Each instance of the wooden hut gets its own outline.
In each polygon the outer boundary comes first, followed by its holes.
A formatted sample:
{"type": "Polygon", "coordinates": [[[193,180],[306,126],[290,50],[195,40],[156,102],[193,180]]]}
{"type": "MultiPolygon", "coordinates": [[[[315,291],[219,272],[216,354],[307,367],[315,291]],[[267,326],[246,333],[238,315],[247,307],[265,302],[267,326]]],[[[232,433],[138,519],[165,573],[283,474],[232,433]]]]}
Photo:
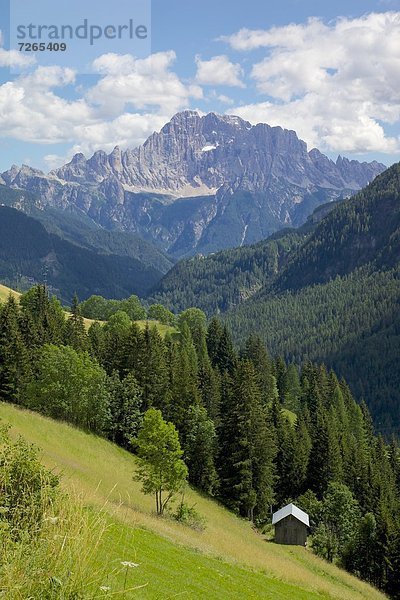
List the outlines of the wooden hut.
{"type": "Polygon", "coordinates": [[[272,523],[275,527],[275,541],[281,544],[306,546],[307,540],[307,529],[309,526],[309,515],[293,504],[289,504],[273,514],[272,523]]]}

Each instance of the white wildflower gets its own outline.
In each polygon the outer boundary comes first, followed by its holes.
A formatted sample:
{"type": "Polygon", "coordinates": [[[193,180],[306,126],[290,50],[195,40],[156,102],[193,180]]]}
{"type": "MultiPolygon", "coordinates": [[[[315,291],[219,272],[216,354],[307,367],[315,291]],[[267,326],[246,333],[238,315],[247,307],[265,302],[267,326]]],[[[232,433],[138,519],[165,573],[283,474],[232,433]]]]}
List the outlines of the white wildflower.
{"type": "Polygon", "coordinates": [[[129,568],[134,568],[139,566],[139,564],[133,562],[127,561],[123,561],[122,560],[121,565],[126,567],[129,568]]]}

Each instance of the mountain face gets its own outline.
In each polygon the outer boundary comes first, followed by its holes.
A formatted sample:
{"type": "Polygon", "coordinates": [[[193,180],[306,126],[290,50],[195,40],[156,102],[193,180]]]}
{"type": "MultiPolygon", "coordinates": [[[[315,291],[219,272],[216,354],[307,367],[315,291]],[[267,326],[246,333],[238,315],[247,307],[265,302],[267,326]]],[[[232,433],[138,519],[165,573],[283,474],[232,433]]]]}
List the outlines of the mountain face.
{"type": "Polygon", "coordinates": [[[315,149],[308,152],[306,144],[298,138],[295,132],[263,124],[253,125],[237,117],[211,114],[200,116],[191,110],[176,114],[158,133],[153,133],[141,147],[123,152],[118,147],[109,155],[99,150],[88,161],[83,154],[77,154],[70,163],[47,175],[29,167],[14,167],[2,174],[0,181],[10,187],[31,191],[40,199],[38,208],[53,207],[64,210],[82,212],[104,227],[134,232],[176,257],[211,252],[226,248],[257,242],[283,227],[302,224],[313,209],[324,203],[350,195],[368,183],[386,167],[376,162],[361,163],[340,157],[335,163],[315,149]]]}
{"type": "Polygon", "coordinates": [[[285,229],[256,244],[222,251],[206,257],[198,256],[179,261],[156,285],[149,293],[150,300],[162,303],[175,312],[180,312],[194,305],[202,309],[210,317],[217,313],[223,313],[243,304],[262,301],[266,298],[326,283],[338,277],[346,277],[357,271],[363,270],[367,273],[384,272],[400,267],[400,162],[389,168],[364,189],[349,199],[320,206],[309,216],[306,223],[297,229],[285,229]]]}

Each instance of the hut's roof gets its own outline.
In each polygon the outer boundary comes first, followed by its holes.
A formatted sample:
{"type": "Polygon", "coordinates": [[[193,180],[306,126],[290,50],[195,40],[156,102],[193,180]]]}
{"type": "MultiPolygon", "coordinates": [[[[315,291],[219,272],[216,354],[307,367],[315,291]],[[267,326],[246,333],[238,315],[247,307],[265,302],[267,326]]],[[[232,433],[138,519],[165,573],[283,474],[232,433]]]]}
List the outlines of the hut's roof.
{"type": "Polygon", "coordinates": [[[272,521],[273,526],[283,519],[291,515],[301,522],[307,526],[309,526],[309,518],[308,514],[303,511],[293,504],[291,503],[281,509],[273,514],[272,521]]]}

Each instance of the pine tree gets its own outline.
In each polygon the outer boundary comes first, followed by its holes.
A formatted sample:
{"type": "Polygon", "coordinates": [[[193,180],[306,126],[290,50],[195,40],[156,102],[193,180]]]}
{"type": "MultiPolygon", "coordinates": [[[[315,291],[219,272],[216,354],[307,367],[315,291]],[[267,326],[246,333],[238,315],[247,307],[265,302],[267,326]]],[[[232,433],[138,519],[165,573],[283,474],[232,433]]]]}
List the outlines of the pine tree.
{"type": "Polygon", "coordinates": [[[387,561],[388,566],[387,573],[387,580],[385,588],[386,592],[390,595],[391,598],[398,599],[400,598],[400,526],[398,523],[395,530],[392,534],[388,542],[387,561]]]}
{"type": "Polygon", "coordinates": [[[20,301],[22,311],[28,313],[34,322],[37,332],[40,344],[53,343],[55,344],[62,343],[64,334],[65,322],[65,317],[60,303],[54,296],[49,300],[47,287],[43,285],[37,285],[21,296],[20,301]]]}
{"type": "Polygon", "coordinates": [[[105,345],[106,343],[104,331],[102,326],[98,321],[92,323],[88,330],[89,346],[89,351],[91,356],[97,360],[100,364],[104,365],[105,357],[105,345]]]}
{"type": "Polygon", "coordinates": [[[202,329],[199,334],[199,339],[197,351],[198,375],[199,388],[202,402],[209,416],[213,421],[217,427],[220,413],[220,375],[218,370],[213,368],[208,353],[206,335],[206,330],[202,329]]]}
{"type": "Polygon", "coordinates": [[[166,349],[163,341],[156,327],[154,326],[150,327],[147,322],[145,329],[140,334],[137,346],[137,358],[135,367],[132,371],[142,391],[143,410],[147,410],[150,407],[155,407],[160,409],[164,415],[168,415],[170,400],[168,386],[168,371],[166,359],[166,349]]]}
{"type": "Polygon", "coordinates": [[[253,334],[247,339],[243,354],[243,358],[246,358],[252,361],[257,375],[257,379],[261,394],[262,400],[265,406],[268,406],[277,396],[276,378],[274,378],[272,361],[268,353],[265,345],[259,336],[253,334]]]}
{"type": "Polygon", "coordinates": [[[294,491],[294,497],[298,496],[306,491],[307,478],[309,458],[312,445],[311,438],[307,426],[306,418],[303,412],[297,419],[295,430],[295,465],[292,483],[294,491]]]}
{"type": "Polygon", "coordinates": [[[125,373],[125,350],[130,331],[131,323],[130,319],[126,313],[122,311],[118,311],[110,317],[108,321],[103,327],[103,331],[105,344],[104,346],[103,365],[110,376],[116,369],[122,377],[125,373]]]}
{"type": "Polygon", "coordinates": [[[189,406],[200,404],[200,394],[198,372],[198,364],[196,352],[188,325],[183,322],[180,343],[172,344],[169,364],[170,370],[170,398],[169,417],[175,425],[180,433],[184,435],[187,428],[186,419],[189,406]]]}
{"type": "Polygon", "coordinates": [[[0,311],[0,395],[2,399],[8,402],[20,403],[25,385],[28,381],[31,375],[31,365],[29,359],[29,355],[19,329],[19,312],[17,304],[14,298],[10,294],[9,298],[0,311]]]}
{"type": "Polygon", "coordinates": [[[141,395],[141,391],[133,375],[129,373],[126,378],[121,381],[116,370],[109,379],[108,387],[110,396],[110,410],[111,416],[110,423],[111,425],[109,435],[110,439],[119,445],[127,449],[132,449],[131,439],[137,436],[142,425],[143,415],[141,411],[142,404],[141,395]]]}
{"type": "Polygon", "coordinates": [[[78,298],[76,294],[74,295],[71,307],[71,314],[65,324],[65,343],[71,346],[78,351],[84,351],[88,349],[89,345],[88,337],[86,331],[84,320],[81,314],[78,298]]]}
{"type": "Polygon", "coordinates": [[[205,313],[198,308],[192,308],[187,309],[180,314],[178,321],[178,326],[181,332],[182,332],[184,324],[188,327],[197,352],[201,350],[202,340],[206,331],[207,319],[205,313]]]}
{"type": "Polygon", "coordinates": [[[207,334],[207,344],[209,356],[213,366],[219,368],[221,372],[226,370],[231,374],[233,372],[237,358],[230,333],[226,326],[222,326],[218,320],[214,318],[210,323],[207,334]]]}
{"type": "Polygon", "coordinates": [[[217,318],[213,317],[210,322],[207,332],[207,345],[209,357],[213,366],[217,366],[218,356],[220,344],[222,333],[222,326],[220,322],[217,318]]]}
{"type": "Polygon", "coordinates": [[[211,365],[211,363],[205,364],[199,368],[198,380],[199,378],[199,387],[202,403],[206,409],[209,416],[217,428],[220,420],[220,380],[221,376],[218,370],[214,370],[211,365]]]}
{"type": "Polygon", "coordinates": [[[310,453],[308,468],[308,487],[315,492],[318,498],[321,499],[326,490],[331,477],[330,454],[330,434],[326,416],[320,403],[316,409],[311,437],[312,441],[312,445],[310,453]]]}
{"type": "Polygon", "coordinates": [[[139,349],[141,337],[141,331],[139,326],[136,322],[132,322],[125,338],[124,345],[124,353],[122,363],[122,371],[125,373],[133,372],[134,374],[137,369],[139,362],[139,349]]]}
{"type": "Polygon", "coordinates": [[[224,325],[220,341],[218,352],[217,361],[217,365],[221,371],[226,370],[230,373],[232,373],[234,369],[237,360],[237,356],[234,347],[231,335],[226,325],[224,325]]]}
{"type": "MultiPolygon", "coordinates": [[[[256,518],[261,520],[266,518],[273,496],[274,473],[273,468],[273,461],[275,448],[272,433],[268,427],[265,411],[262,406],[259,390],[253,365],[250,361],[244,360],[238,362],[232,383],[223,394],[223,417],[220,431],[221,449],[219,459],[219,465],[221,480],[221,494],[227,504],[240,514],[252,520],[256,518]]],[[[228,383],[225,376],[222,381],[224,386],[228,383]]]]}
{"type": "Polygon", "coordinates": [[[215,465],[215,461],[217,448],[217,441],[215,427],[213,423],[209,418],[205,409],[198,405],[193,405],[188,409],[185,429],[186,433],[183,440],[184,458],[189,470],[189,481],[195,486],[207,493],[213,495],[217,492],[218,486],[218,477],[215,465]]]}
{"type": "Polygon", "coordinates": [[[282,382],[282,387],[283,403],[284,407],[293,412],[298,413],[300,409],[301,388],[299,374],[297,367],[293,364],[288,365],[288,366],[282,382]]]}
{"type": "Polygon", "coordinates": [[[277,384],[280,401],[283,405],[284,399],[285,388],[286,368],[286,364],[283,358],[280,355],[275,362],[275,373],[277,384]]]}

